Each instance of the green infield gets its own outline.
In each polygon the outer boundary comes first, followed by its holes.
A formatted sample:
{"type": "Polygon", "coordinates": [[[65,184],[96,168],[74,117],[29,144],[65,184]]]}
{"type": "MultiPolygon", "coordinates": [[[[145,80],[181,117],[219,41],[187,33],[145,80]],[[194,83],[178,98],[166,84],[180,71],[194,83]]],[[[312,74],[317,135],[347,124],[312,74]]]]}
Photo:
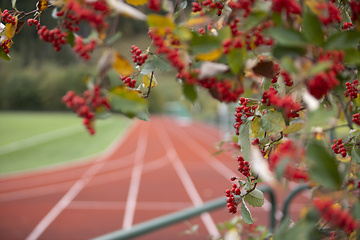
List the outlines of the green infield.
{"type": "Polygon", "coordinates": [[[97,120],[96,125],[96,135],[90,136],[81,122],[82,120],[72,113],[14,112],[0,112],[0,131],[2,136],[0,139],[0,174],[53,165],[54,164],[63,163],[93,155],[102,151],[128,126],[131,121],[125,117],[117,115],[105,120],[97,120]]]}

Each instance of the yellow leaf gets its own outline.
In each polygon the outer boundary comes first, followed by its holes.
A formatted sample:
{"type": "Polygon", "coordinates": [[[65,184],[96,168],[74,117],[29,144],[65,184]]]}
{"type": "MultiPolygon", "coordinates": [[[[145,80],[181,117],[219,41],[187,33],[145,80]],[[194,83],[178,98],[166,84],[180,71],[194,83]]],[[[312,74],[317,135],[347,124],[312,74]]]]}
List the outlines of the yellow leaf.
{"type": "Polygon", "coordinates": [[[157,81],[155,77],[152,73],[150,73],[148,74],[143,76],[143,83],[144,83],[146,88],[148,88],[150,84],[150,80],[151,82],[151,88],[155,88],[157,85],[157,81]],[[153,75],[152,77],[152,81],[151,79],[151,75],[153,75]]]}
{"type": "Polygon", "coordinates": [[[338,160],[342,162],[348,162],[352,159],[351,158],[350,156],[344,158],[339,155],[336,156],[337,160],[338,160]]]}
{"type": "Polygon", "coordinates": [[[37,10],[40,12],[44,11],[48,6],[49,2],[48,0],[39,0],[37,4],[37,10]]]}
{"type": "Polygon", "coordinates": [[[18,18],[19,17],[15,16],[15,25],[12,25],[12,23],[8,23],[6,24],[5,35],[8,39],[12,39],[16,32],[17,26],[18,18]]]}
{"type": "Polygon", "coordinates": [[[147,3],[149,1],[147,0],[126,0],[126,2],[134,6],[143,5],[147,3]]]}
{"type": "Polygon", "coordinates": [[[113,65],[114,70],[118,72],[121,75],[128,76],[132,74],[133,70],[133,68],[131,64],[122,56],[117,52],[115,54],[115,59],[113,65]]]}
{"type": "Polygon", "coordinates": [[[184,26],[191,27],[201,27],[208,24],[210,21],[211,20],[209,16],[199,16],[201,17],[197,17],[191,18],[185,22],[184,26]]]}
{"type": "Polygon", "coordinates": [[[173,29],[174,29],[176,25],[170,17],[168,17],[156,14],[149,14],[147,20],[149,26],[152,27],[157,27],[159,34],[164,34],[166,28],[173,29]]]}
{"type": "Polygon", "coordinates": [[[223,50],[222,48],[218,48],[220,49],[216,49],[209,51],[211,52],[204,53],[200,53],[197,55],[197,59],[199,60],[206,61],[214,61],[218,59],[222,56],[223,50]]]}
{"type": "Polygon", "coordinates": [[[320,3],[325,3],[325,1],[323,0],[305,0],[305,5],[310,8],[310,9],[315,15],[320,16],[322,15],[321,11],[319,10],[318,5],[320,3]]]}
{"type": "Polygon", "coordinates": [[[256,117],[251,123],[251,130],[253,134],[254,132],[255,137],[259,137],[258,136],[260,129],[260,118],[256,117]]]}
{"type": "Polygon", "coordinates": [[[357,231],[359,230],[356,230],[352,232],[349,237],[349,240],[357,240],[357,231]]]}
{"type": "Polygon", "coordinates": [[[295,122],[297,123],[294,123],[288,126],[283,132],[283,134],[287,134],[292,133],[299,131],[304,127],[304,123],[300,122],[295,122]]]}

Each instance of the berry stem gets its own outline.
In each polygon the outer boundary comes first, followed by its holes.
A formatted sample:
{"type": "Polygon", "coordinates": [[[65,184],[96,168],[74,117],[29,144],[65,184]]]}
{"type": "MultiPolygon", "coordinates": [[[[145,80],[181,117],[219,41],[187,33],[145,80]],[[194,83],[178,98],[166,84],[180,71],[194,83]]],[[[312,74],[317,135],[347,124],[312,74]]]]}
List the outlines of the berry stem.
{"type": "Polygon", "coordinates": [[[152,84],[153,77],[154,73],[154,71],[152,71],[151,78],[150,77],[150,82],[147,93],[146,94],[145,96],[144,94],[144,98],[147,98],[149,96],[152,84]]]}

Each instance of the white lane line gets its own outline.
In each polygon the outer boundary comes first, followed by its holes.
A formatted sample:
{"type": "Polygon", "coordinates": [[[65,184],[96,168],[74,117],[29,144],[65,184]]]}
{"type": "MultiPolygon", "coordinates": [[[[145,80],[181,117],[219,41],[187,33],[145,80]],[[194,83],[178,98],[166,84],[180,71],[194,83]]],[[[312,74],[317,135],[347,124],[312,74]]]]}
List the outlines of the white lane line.
{"type": "MultiPolygon", "coordinates": [[[[237,173],[234,172],[225,165],[214,156],[211,156],[210,153],[195,140],[183,130],[178,128],[177,128],[171,133],[182,142],[208,164],[215,170],[231,182],[230,179],[233,176],[237,176],[237,173]],[[176,134],[173,132],[177,131],[176,134]]],[[[272,205],[268,200],[264,199],[264,205],[261,207],[267,212],[270,210],[272,205]]],[[[279,210],[278,211],[281,213],[279,210]]]]}
{"type": "MultiPolygon", "coordinates": [[[[204,204],[198,192],[187,171],[177,153],[168,135],[164,129],[163,124],[157,128],[157,133],[160,139],[162,144],[166,150],[166,153],[173,166],[190,198],[195,206],[200,206],[204,204]]],[[[207,212],[200,215],[201,218],[210,235],[215,239],[221,236],[212,218],[208,212],[207,212]]]]}
{"type": "MultiPolygon", "coordinates": [[[[106,210],[122,210],[126,209],[126,206],[127,202],[104,201],[72,201],[67,208],[68,209],[75,209],[106,210]]],[[[136,207],[137,210],[152,210],[156,211],[163,210],[180,210],[192,206],[192,202],[137,202],[136,207]]]]}
{"type": "MultiPolygon", "coordinates": [[[[15,191],[18,189],[25,189],[27,190],[40,187],[39,185],[46,183],[46,186],[55,184],[66,181],[77,180],[80,174],[75,172],[83,171],[91,165],[91,164],[77,168],[69,168],[65,171],[66,170],[61,170],[57,172],[50,173],[50,176],[47,172],[42,175],[38,176],[35,175],[31,177],[17,180],[12,180],[0,182],[0,188],[2,192],[6,191],[10,192],[11,191],[15,191]]],[[[131,164],[135,153],[131,153],[127,155],[110,161],[109,160],[106,167],[112,170],[120,168],[131,164]]],[[[1,196],[0,199],[1,202],[1,196]]]]}
{"type": "MultiPolygon", "coordinates": [[[[10,201],[17,200],[34,197],[49,195],[54,193],[65,192],[74,184],[76,180],[72,180],[74,181],[69,181],[35,188],[27,189],[14,192],[0,194],[0,202],[10,201]]],[[[96,186],[113,182],[128,178],[130,178],[130,170],[133,168],[128,168],[120,170],[114,171],[95,176],[92,181],[88,185],[88,187],[96,186]]],[[[144,168],[143,173],[154,171],[163,167],[169,164],[168,158],[165,154],[164,156],[148,163],[144,164],[145,170],[144,168]]]]}
{"type": "Polygon", "coordinates": [[[121,133],[104,151],[94,162],[89,168],[82,176],[70,189],[60,200],[50,211],[39,223],[33,230],[30,234],[25,240],[36,240],[69,204],[78,194],[94,176],[103,166],[112,154],[125,142],[127,138],[135,129],[138,124],[133,124],[130,128],[125,134],[121,133]]]}
{"type": "Polygon", "coordinates": [[[130,185],[127,200],[123,223],[123,229],[131,228],[133,221],[136,206],[137,202],[137,198],[140,185],[144,159],[146,151],[149,133],[149,128],[147,125],[144,132],[145,125],[144,123],[141,130],[140,128],[140,133],[138,136],[137,148],[136,149],[134,161],[134,166],[132,170],[130,185]]]}

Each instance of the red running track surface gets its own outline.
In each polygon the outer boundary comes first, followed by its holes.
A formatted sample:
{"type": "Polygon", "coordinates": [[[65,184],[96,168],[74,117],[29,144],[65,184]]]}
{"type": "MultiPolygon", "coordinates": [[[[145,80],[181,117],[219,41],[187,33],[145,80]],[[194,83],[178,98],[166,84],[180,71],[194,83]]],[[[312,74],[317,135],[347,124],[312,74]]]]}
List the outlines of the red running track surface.
{"type": "MultiPolygon", "coordinates": [[[[171,118],[153,117],[150,122],[135,121],[124,136],[119,136],[107,150],[97,158],[69,167],[28,174],[0,177],[0,239],[90,239],[123,228],[129,228],[135,224],[192,206],[197,206],[205,202],[224,195],[224,190],[231,187],[230,177],[236,176],[237,162],[230,154],[210,155],[215,151],[214,144],[221,140],[221,131],[211,126],[199,123],[183,124],[171,118]]],[[[219,236],[215,225],[233,217],[227,212],[225,200],[223,208],[145,235],[135,239],[206,239],[210,236],[219,236]],[[198,234],[189,236],[181,233],[195,224],[199,225],[198,234]]],[[[256,224],[268,225],[270,205],[267,201],[262,208],[250,208],[256,224]]],[[[290,209],[291,217],[298,218],[300,206],[309,202],[309,196],[302,194],[296,198],[290,209]]],[[[283,190],[277,190],[278,210],[287,192],[283,190]]],[[[277,218],[281,218],[281,212],[277,211],[277,218]]]]}

